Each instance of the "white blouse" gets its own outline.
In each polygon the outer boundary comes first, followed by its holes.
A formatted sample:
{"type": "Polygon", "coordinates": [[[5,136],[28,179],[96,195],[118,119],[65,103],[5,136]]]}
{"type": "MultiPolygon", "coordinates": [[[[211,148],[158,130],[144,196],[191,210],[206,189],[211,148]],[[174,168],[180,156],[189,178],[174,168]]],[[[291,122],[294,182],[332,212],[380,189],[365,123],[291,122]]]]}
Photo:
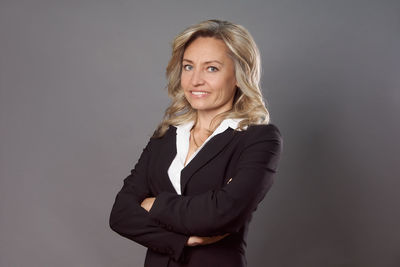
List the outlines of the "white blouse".
{"type": "MultiPolygon", "coordinates": [[[[189,148],[190,131],[194,123],[193,121],[188,123],[176,126],[176,147],[177,153],[168,170],[168,174],[173,186],[178,194],[181,195],[181,182],[180,184],[181,176],[181,172],[185,165],[184,166],[185,161],[189,148]]],[[[224,119],[220,124],[215,130],[195,152],[191,156],[187,161],[186,166],[191,161],[210,139],[216,135],[223,132],[229,128],[236,129],[241,119],[224,119]]]]}

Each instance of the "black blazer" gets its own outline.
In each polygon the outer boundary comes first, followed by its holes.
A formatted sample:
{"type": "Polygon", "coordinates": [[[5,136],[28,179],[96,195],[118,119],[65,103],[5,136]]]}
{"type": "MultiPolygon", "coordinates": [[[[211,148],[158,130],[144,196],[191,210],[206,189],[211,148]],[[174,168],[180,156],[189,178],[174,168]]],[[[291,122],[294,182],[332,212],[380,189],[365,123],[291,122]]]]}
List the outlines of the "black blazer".
{"type": "Polygon", "coordinates": [[[181,267],[185,266],[196,267],[241,267],[246,266],[245,250],[248,227],[252,214],[272,184],[281,151],[282,140],[278,129],[273,124],[249,126],[245,131],[236,131],[230,128],[210,139],[201,150],[185,167],[181,173],[181,187],[182,195],[177,194],[168,176],[167,171],[176,154],[176,128],[171,126],[162,138],[151,138],[130,175],[124,180],[124,184],[117,196],[111,212],[110,221],[111,228],[121,235],[147,247],[145,267],[181,267]],[[190,235],[210,236],[231,233],[227,237],[213,244],[193,247],[184,246],[190,235]],[[149,213],[140,206],[144,198],[152,196],[157,197],[149,213]]]}

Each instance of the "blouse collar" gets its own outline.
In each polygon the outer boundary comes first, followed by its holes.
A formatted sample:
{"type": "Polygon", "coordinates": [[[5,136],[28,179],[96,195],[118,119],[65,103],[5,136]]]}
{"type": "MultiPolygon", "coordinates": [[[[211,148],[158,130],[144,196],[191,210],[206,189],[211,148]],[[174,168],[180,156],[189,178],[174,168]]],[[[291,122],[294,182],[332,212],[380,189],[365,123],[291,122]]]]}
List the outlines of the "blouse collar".
{"type": "MultiPolygon", "coordinates": [[[[242,121],[242,119],[238,119],[228,118],[226,120],[225,118],[215,130],[212,134],[212,136],[213,136],[222,132],[229,128],[236,129],[241,121],[242,121]]],[[[175,126],[177,129],[177,134],[180,133],[189,133],[192,128],[194,124],[194,121],[192,121],[179,125],[175,126]]]]}

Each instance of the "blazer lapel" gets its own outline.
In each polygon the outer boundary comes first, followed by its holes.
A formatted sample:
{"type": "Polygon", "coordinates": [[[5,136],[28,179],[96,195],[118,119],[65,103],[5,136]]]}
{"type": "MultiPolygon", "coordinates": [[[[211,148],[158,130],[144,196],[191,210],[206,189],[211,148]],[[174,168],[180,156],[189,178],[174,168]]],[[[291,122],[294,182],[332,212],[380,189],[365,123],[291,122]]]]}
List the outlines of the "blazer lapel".
{"type": "Polygon", "coordinates": [[[216,135],[208,141],[195,157],[188,163],[181,172],[181,191],[183,196],[186,186],[189,181],[195,172],[206,164],[210,161],[222,150],[227,146],[232,139],[234,135],[234,131],[232,128],[228,128],[228,129],[221,133],[216,135]]]}

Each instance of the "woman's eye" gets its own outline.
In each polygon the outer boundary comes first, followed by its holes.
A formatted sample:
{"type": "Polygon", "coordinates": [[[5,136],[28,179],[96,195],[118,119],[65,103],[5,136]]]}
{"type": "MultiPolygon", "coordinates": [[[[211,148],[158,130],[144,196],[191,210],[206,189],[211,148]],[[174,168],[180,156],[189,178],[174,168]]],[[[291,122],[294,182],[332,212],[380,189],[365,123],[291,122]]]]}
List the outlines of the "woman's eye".
{"type": "Polygon", "coordinates": [[[214,72],[218,71],[218,68],[217,68],[213,66],[210,66],[206,69],[211,72],[214,72]]]}
{"type": "Polygon", "coordinates": [[[187,64],[183,66],[183,69],[187,71],[193,70],[191,69],[194,68],[190,65],[187,64]]]}

